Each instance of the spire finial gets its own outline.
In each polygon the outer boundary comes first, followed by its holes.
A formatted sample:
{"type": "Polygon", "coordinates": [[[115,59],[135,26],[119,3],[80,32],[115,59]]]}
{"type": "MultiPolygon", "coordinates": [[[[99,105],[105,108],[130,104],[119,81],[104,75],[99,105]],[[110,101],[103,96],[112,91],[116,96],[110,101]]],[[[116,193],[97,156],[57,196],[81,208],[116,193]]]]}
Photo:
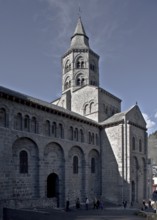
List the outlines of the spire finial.
{"type": "Polygon", "coordinates": [[[81,9],[80,4],[79,2],[78,11],[78,17],[81,18],[81,9]]]}

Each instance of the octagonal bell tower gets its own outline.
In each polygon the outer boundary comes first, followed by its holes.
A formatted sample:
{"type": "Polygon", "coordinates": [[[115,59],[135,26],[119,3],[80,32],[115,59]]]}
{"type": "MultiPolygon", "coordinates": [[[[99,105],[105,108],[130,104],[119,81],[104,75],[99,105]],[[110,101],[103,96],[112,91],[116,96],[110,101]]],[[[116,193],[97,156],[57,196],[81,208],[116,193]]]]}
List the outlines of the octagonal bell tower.
{"type": "Polygon", "coordinates": [[[73,35],[71,38],[71,42],[69,50],[66,52],[62,58],[62,94],[70,90],[73,92],[87,85],[90,85],[99,86],[99,66],[98,64],[99,60],[99,56],[90,49],[89,44],[89,39],[85,32],[80,16],[79,18],[73,35]]]}
{"type": "Polygon", "coordinates": [[[88,36],[87,36],[80,17],[79,16],[77,23],[74,33],[71,38],[70,48],[67,51],[62,58],[62,96],[58,99],[52,103],[69,110],[77,113],[93,120],[99,122],[103,121],[108,118],[116,112],[120,112],[120,106],[121,100],[110,93],[99,87],[99,56],[93,51],[91,49],[89,45],[89,40],[88,36]]]}

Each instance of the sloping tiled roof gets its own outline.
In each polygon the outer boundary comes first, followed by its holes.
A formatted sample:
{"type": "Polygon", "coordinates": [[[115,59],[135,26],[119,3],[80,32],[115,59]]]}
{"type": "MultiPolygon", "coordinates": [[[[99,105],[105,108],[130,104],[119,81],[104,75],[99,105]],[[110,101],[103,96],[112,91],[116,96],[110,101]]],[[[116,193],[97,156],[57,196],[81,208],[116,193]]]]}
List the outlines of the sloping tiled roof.
{"type": "Polygon", "coordinates": [[[119,112],[121,113],[117,113],[112,116],[104,121],[100,123],[100,125],[104,125],[111,124],[119,122],[123,120],[126,113],[127,112],[119,112]]]}

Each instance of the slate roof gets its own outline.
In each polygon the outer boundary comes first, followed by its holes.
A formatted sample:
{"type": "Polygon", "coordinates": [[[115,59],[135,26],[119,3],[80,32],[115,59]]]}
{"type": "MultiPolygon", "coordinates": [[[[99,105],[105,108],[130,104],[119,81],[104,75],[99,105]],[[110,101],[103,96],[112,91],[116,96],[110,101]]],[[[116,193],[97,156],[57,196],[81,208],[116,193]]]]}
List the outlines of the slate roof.
{"type": "MultiPolygon", "coordinates": [[[[138,107],[137,104],[132,106],[127,110],[119,113],[117,113],[115,114],[109,118],[104,121],[100,123],[99,124],[103,126],[103,125],[107,125],[116,124],[120,122],[124,121],[125,117],[133,108],[138,107]]],[[[138,125],[137,122],[136,125],[138,125]]]]}
{"type": "Polygon", "coordinates": [[[89,38],[87,36],[81,20],[81,18],[79,18],[73,35],[71,38],[71,42],[70,49],[89,49],[89,38]]]}
{"type": "Polygon", "coordinates": [[[120,122],[123,120],[124,120],[124,115],[125,117],[126,112],[119,112],[121,113],[117,113],[112,116],[104,121],[100,123],[100,125],[104,125],[111,124],[115,123],[120,122]]]}
{"type": "Polygon", "coordinates": [[[75,30],[73,36],[77,34],[79,35],[83,35],[87,36],[83,25],[80,17],[79,17],[75,30]]]}

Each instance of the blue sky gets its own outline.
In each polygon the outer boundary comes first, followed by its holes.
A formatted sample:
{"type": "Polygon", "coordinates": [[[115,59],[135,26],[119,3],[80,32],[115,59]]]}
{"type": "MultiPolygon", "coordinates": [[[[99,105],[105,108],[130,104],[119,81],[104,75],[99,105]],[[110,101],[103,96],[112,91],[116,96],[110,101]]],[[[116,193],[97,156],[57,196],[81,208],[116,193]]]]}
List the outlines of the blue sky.
{"type": "Polygon", "coordinates": [[[79,5],[81,9],[81,17],[89,40],[90,46],[96,53],[100,55],[100,86],[118,97],[122,100],[122,111],[127,110],[137,102],[146,119],[149,133],[157,130],[157,28],[157,0],[0,0],[0,85],[23,93],[49,102],[57,98],[61,95],[61,78],[62,74],[61,61],[61,56],[66,52],[70,45],[70,38],[74,31],[78,17],[79,5]]]}

